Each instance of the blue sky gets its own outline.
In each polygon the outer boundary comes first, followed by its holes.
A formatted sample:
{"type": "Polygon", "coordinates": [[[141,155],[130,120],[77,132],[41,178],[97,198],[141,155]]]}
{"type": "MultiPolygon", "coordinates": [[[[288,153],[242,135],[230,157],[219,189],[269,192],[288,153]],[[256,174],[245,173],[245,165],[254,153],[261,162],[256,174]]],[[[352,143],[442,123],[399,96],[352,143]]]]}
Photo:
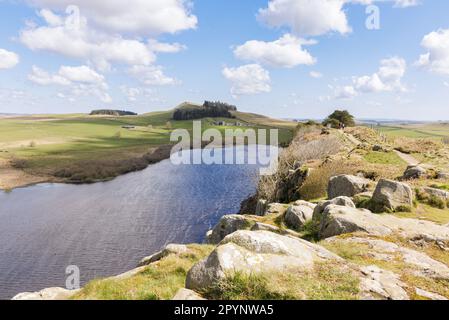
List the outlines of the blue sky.
{"type": "Polygon", "coordinates": [[[146,1],[48,0],[11,1],[0,0],[0,113],[60,113],[87,112],[94,108],[116,108],[133,110],[140,113],[171,108],[184,101],[201,102],[206,99],[221,100],[236,104],[241,110],[266,114],[277,117],[322,118],[338,107],[347,109],[360,118],[393,118],[423,120],[449,120],[449,2],[442,0],[236,0],[216,1],[150,0],[146,1]],[[365,24],[368,16],[365,8],[375,5],[380,15],[380,27],[370,31],[365,24]]]}

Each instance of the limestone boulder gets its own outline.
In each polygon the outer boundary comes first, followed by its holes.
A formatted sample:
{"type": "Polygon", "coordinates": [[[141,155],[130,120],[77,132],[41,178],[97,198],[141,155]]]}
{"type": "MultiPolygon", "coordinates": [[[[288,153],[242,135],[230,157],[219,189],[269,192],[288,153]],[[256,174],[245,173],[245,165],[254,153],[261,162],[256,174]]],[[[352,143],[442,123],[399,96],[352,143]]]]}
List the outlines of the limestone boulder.
{"type": "Polygon", "coordinates": [[[413,166],[408,166],[406,170],[403,175],[403,179],[408,180],[414,179],[418,179],[426,175],[427,171],[426,169],[421,166],[417,165],[411,165],[413,166]]]}
{"type": "Polygon", "coordinates": [[[423,191],[428,194],[432,196],[434,196],[446,201],[449,200],[449,192],[444,190],[428,187],[424,188],[423,187],[423,191]]]}
{"type": "Polygon", "coordinates": [[[330,200],[337,197],[344,196],[351,197],[357,194],[362,193],[368,190],[368,187],[371,182],[372,181],[361,177],[349,175],[341,175],[330,178],[328,185],[328,196],[330,200]]]}
{"type": "Polygon", "coordinates": [[[314,209],[313,214],[313,220],[315,224],[319,224],[321,220],[321,217],[325,209],[330,205],[336,205],[348,207],[352,208],[356,208],[356,207],[352,199],[348,197],[342,196],[344,197],[338,197],[331,200],[323,201],[319,202],[314,209]]]}
{"type": "Polygon", "coordinates": [[[245,216],[241,215],[227,215],[222,217],[217,225],[213,228],[212,232],[208,233],[206,241],[209,244],[217,244],[221,241],[228,235],[238,230],[247,229],[251,228],[253,222],[245,216]]]}
{"type": "Polygon", "coordinates": [[[301,270],[311,270],[317,262],[321,262],[335,260],[341,261],[342,259],[324,248],[301,239],[280,235],[272,232],[264,231],[251,231],[241,230],[227,236],[207,258],[198,263],[189,270],[186,280],[186,288],[194,290],[201,290],[207,288],[228,276],[236,272],[240,272],[248,274],[255,274],[275,272],[280,272],[294,268],[301,270]]]}
{"type": "Polygon", "coordinates": [[[372,201],[379,210],[380,211],[387,210],[393,211],[399,208],[404,206],[411,207],[413,203],[413,193],[411,187],[407,184],[391,180],[381,179],[378,183],[374,192],[372,199],[372,201]]]}
{"type": "Polygon", "coordinates": [[[324,210],[319,227],[319,237],[323,239],[343,234],[358,232],[362,232],[378,236],[383,236],[393,234],[397,234],[403,237],[414,241],[418,240],[427,242],[442,243],[449,241],[449,228],[437,224],[429,221],[414,219],[399,218],[392,215],[382,215],[374,214],[367,210],[331,205],[324,210]]]}
{"type": "Polygon", "coordinates": [[[317,205],[304,201],[297,201],[291,206],[287,209],[284,217],[284,221],[289,228],[296,229],[301,229],[307,222],[312,220],[313,216],[313,212],[316,206],[317,205]]]}

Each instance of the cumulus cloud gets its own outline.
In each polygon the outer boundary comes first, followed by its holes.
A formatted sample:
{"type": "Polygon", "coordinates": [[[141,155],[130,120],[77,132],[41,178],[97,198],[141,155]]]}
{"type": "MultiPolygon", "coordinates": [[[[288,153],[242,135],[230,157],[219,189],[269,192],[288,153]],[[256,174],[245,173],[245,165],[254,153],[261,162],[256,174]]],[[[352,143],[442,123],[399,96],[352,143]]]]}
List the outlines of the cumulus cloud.
{"type": "Polygon", "coordinates": [[[346,34],[352,31],[345,11],[345,4],[356,3],[366,5],[378,2],[393,2],[395,7],[399,7],[403,8],[413,6],[418,4],[418,0],[270,0],[267,7],[259,10],[258,15],[258,19],[262,22],[271,27],[288,27],[296,36],[317,36],[332,32],[346,34]]]}
{"type": "Polygon", "coordinates": [[[164,74],[163,68],[160,66],[148,66],[136,65],[129,68],[128,73],[136,78],[146,85],[154,85],[158,86],[179,84],[181,82],[173,78],[168,76],[164,74]]]}
{"type": "Polygon", "coordinates": [[[46,26],[33,26],[21,31],[20,36],[20,41],[32,50],[44,50],[53,52],[74,58],[85,59],[91,61],[99,68],[104,69],[109,67],[110,62],[116,62],[128,64],[137,64],[148,65],[154,62],[156,58],[155,55],[146,44],[134,39],[125,39],[119,35],[110,35],[93,30],[88,28],[86,19],[80,17],[80,23],[75,26],[72,23],[73,16],[58,17],[62,20],[56,19],[54,14],[50,15],[50,11],[46,11],[44,18],[47,24],[46,26]]]}
{"type": "Polygon", "coordinates": [[[242,95],[249,95],[263,93],[271,91],[270,78],[269,72],[257,64],[250,64],[235,68],[231,68],[225,67],[222,72],[224,77],[232,83],[231,94],[235,97],[242,95]]]}
{"type": "Polygon", "coordinates": [[[312,71],[308,74],[313,78],[318,79],[323,77],[323,74],[319,72],[315,71],[312,71]]]}
{"type": "Polygon", "coordinates": [[[39,8],[51,9],[60,11],[74,5],[78,7],[82,15],[88,18],[97,26],[108,31],[131,33],[143,35],[156,35],[164,33],[173,33],[196,28],[198,21],[196,16],[191,13],[192,5],[190,1],[184,0],[111,0],[107,1],[101,0],[28,0],[29,3],[39,8]]]}
{"type": "Polygon", "coordinates": [[[401,92],[405,92],[406,88],[402,83],[402,79],[405,74],[407,66],[406,62],[403,58],[395,57],[381,60],[379,69],[375,74],[357,77],[353,77],[353,83],[350,85],[335,87],[335,97],[341,99],[347,99],[352,98],[362,93],[393,92],[391,91],[401,92]]]}
{"type": "Polygon", "coordinates": [[[421,44],[428,52],[422,55],[416,63],[416,65],[426,68],[428,70],[437,74],[449,75],[449,29],[440,29],[440,30],[432,32],[426,35],[423,39],[421,44]]]}
{"type": "Polygon", "coordinates": [[[0,69],[9,69],[15,67],[19,62],[19,57],[16,53],[9,51],[0,48],[0,69]]]}
{"type": "MultiPolygon", "coordinates": [[[[108,86],[103,75],[101,75],[87,66],[80,66],[76,67],[66,66],[61,66],[57,72],[53,74],[46,71],[36,66],[32,66],[32,72],[28,75],[28,79],[34,83],[44,86],[52,85],[67,86],[73,95],[78,96],[85,96],[92,95],[97,97],[104,102],[111,102],[112,100],[108,92],[108,86]]],[[[58,93],[58,97],[63,98],[66,96],[62,93],[58,93]]]]}
{"type": "Polygon", "coordinates": [[[285,34],[278,40],[271,42],[258,41],[256,40],[248,41],[234,50],[234,54],[238,59],[255,62],[266,65],[277,67],[291,68],[300,65],[313,65],[317,60],[307,51],[302,48],[302,45],[306,45],[315,44],[316,42],[298,38],[290,34],[285,34]]]}

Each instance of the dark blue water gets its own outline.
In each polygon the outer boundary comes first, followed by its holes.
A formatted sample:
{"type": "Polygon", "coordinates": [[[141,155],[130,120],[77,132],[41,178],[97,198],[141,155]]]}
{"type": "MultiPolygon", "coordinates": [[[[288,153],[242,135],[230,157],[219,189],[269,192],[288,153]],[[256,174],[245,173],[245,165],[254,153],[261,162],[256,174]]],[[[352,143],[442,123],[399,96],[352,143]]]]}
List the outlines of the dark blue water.
{"type": "Polygon", "coordinates": [[[205,234],[223,215],[237,212],[241,201],[254,193],[258,174],[257,165],[173,165],[169,159],[141,171],[125,175],[108,182],[85,185],[44,184],[15,190],[10,193],[0,192],[0,299],[7,299],[22,291],[34,291],[53,286],[65,287],[65,271],[67,266],[76,265],[80,268],[82,284],[94,278],[114,275],[134,268],[140,259],[159,250],[168,243],[187,243],[202,242],[205,234]]]}

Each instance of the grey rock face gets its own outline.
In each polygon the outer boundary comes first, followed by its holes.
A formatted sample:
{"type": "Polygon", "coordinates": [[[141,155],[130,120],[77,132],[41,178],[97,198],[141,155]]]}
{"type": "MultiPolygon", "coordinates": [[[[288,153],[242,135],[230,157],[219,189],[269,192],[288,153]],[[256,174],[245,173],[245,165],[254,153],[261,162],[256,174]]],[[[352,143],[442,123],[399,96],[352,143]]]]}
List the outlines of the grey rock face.
{"type": "Polygon", "coordinates": [[[338,197],[331,200],[323,201],[319,202],[314,209],[313,214],[313,220],[315,224],[319,224],[321,220],[321,217],[325,209],[330,205],[336,205],[348,207],[352,208],[356,208],[356,207],[353,201],[348,197],[343,197],[338,197]]]}
{"type": "Polygon", "coordinates": [[[403,176],[403,178],[407,180],[414,179],[418,179],[426,175],[427,171],[423,167],[419,166],[408,166],[408,167],[404,173],[403,176]]]}
{"type": "Polygon", "coordinates": [[[336,260],[341,261],[342,259],[322,247],[311,243],[304,240],[265,231],[244,231],[240,230],[226,237],[212,253],[205,259],[194,266],[188,273],[186,280],[186,287],[193,290],[199,290],[207,288],[229,275],[236,272],[241,272],[249,274],[267,273],[274,272],[281,272],[290,268],[296,268],[299,270],[310,270],[316,262],[320,262],[330,260],[336,260]]]}
{"type": "Polygon", "coordinates": [[[248,229],[251,227],[251,223],[245,216],[241,215],[227,215],[222,217],[218,224],[213,228],[212,232],[208,235],[207,239],[207,243],[212,244],[217,244],[221,241],[228,235],[238,230],[244,229],[248,229]]]}
{"type": "Polygon", "coordinates": [[[409,185],[399,182],[391,180],[381,179],[378,183],[373,196],[372,201],[378,206],[393,211],[402,206],[407,206],[411,207],[413,202],[413,194],[412,190],[409,185]]]}
{"type": "Polygon", "coordinates": [[[297,201],[294,205],[290,206],[287,210],[285,215],[284,220],[286,224],[289,228],[296,229],[300,229],[304,226],[306,222],[311,221],[313,217],[313,212],[316,205],[303,201],[297,201]]]}
{"type": "Polygon", "coordinates": [[[348,175],[341,175],[333,177],[329,180],[328,189],[328,195],[329,199],[333,199],[337,197],[344,196],[351,197],[357,194],[362,193],[366,191],[371,181],[367,179],[361,177],[348,175]]]}

